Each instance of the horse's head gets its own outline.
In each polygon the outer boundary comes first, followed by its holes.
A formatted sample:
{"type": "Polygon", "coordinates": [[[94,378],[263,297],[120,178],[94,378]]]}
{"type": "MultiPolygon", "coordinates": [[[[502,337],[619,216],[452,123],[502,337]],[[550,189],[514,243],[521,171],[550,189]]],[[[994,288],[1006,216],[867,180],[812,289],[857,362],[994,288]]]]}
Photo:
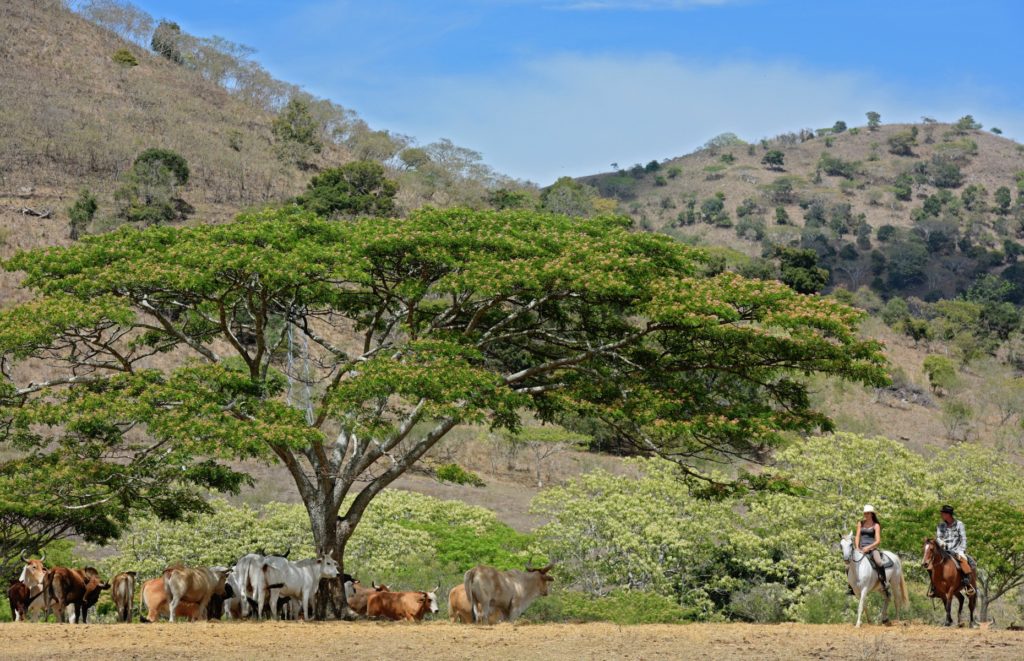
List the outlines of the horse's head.
{"type": "Polygon", "coordinates": [[[922,565],[926,570],[931,571],[936,561],[941,556],[937,541],[929,537],[924,540],[924,544],[922,561],[922,565]]]}
{"type": "Polygon", "coordinates": [[[843,555],[843,559],[848,562],[852,560],[854,545],[852,532],[843,536],[840,541],[840,546],[843,555]]]}

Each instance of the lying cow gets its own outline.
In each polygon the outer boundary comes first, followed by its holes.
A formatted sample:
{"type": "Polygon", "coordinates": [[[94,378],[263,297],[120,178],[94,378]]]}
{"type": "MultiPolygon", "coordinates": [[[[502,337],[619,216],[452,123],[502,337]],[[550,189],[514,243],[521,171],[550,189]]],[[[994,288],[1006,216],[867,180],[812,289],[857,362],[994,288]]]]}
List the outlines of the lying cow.
{"type": "Polygon", "coordinates": [[[469,624],[473,623],[473,618],[472,609],[469,604],[464,584],[458,584],[450,590],[448,601],[448,612],[450,620],[454,623],[460,623],[469,624]]]}
{"type": "Polygon", "coordinates": [[[175,620],[177,606],[184,601],[196,603],[198,606],[197,619],[208,619],[208,604],[215,595],[222,598],[226,595],[225,584],[227,577],[232,570],[226,567],[194,568],[176,566],[166,569],[163,573],[163,579],[169,600],[169,618],[172,624],[175,620]]]}
{"type": "Polygon", "coordinates": [[[367,616],[373,618],[384,618],[397,621],[421,621],[428,612],[437,614],[438,610],[435,589],[429,592],[374,592],[368,595],[367,602],[367,616]]]}
{"type": "Polygon", "coordinates": [[[101,591],[111,587],[103,582],[94,568],[75,569],[64,567],[56,567],[50,570],[44,597],[48,609],[52,603],[59,623],[64,623],[67,619],[66,606],[74,606],[74,614],[70,617],[71,623],[86,623],[88,611],[98,600],[101,591]]]}
{"type": "MultiPolygon", "coordinates": [[[[141,603],[140,622],[157,622],[161,615],[169,620],[169,600],[162,575],[144,582],[141,588],[141,603]]],[[[198,619],[198,611],[199,603],[183,601],[178,604],[175,612],[176,616],[194,620],[198,619]]]]}
{"type": "Polygon", "coordinates": [[[501,571],[489,566],[478,566],[466,572],[464,579],[464,587],[474,622],[493,624],[501,620],[513,621],[521,615],[537,597],[548,595],[548,585],[553,579],[548,573],[554,565],[550,565],[537,569],[527,567],[525,571],[513,570],[501,571]]]}
{"type": "Polygon", "coordinates": [[[12,614],[13,622],[25,621],[26,617],[26,613],[31,599],[31,594],[27,585],[20,580],[13,580],[10,585],[7,594],[12,614]]]}
{"type": "Polygon", "coordinates": [[[111,592],[111,596],[114,603],[118,620],[125,623],[130,622],[134,605],[134,599],[136,587],[137,572],[130,571],[128,572],[122,572],[114,576],[111,582],[112,586],[111,592]]]}
{"type": "Polygon", "coordinates": [[[373,582],[371,588],[366,588],[357,580],[352,580],[345,583],[345,590],[346,600],[350,608],[359,615],[367,616],[367,602],[369,595],[375,592],[387,592],[391,589],[386,585],[377,585],[373,582]]]}
{"type": "Polygon", "coordinates": [[[262,614],[263,608],[269,598],[274,619],[279,619],[279,597],[290,597],[300,600],[305,620],[310,620],[310,610],[322,578],[337,578],[340,574],[337,562],[329,556],[319,554],[316,558],[294,562],[275,557],[266,557],[262,569],[262,579],[258,586],[257,593],[258,612],[262,614]]]}

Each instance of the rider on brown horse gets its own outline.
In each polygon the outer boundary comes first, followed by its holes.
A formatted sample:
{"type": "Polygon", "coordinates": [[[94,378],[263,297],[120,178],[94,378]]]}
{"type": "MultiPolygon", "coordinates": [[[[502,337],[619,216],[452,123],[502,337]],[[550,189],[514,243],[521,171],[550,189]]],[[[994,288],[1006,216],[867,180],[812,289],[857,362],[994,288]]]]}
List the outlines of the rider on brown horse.
{"type": "MultiPolygon", "coordinates": [[[[967,538],[964,523],[954,517],[954,509],[949,505],[944,505],[940,511],[942,519],[937,528],[936,537],[938,544],[958,561],[962,572],[962,581],[965,593],[969,596],[973,595],[975,590],[971,583],[970,576],[972,569],[966,554],[967,538]]],[[[936,597],[933,585],[929,591],[928,597],[936,597]]]]}

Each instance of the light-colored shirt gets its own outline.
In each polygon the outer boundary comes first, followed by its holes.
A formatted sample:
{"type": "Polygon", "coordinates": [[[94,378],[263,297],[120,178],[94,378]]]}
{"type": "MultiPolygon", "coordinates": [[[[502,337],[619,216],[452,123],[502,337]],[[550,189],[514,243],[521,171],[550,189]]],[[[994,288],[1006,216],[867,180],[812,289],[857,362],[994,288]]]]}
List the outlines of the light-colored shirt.
{"type": "Polygon", "coordinates": [[[947,525],[944,521],[939,523],[936,534],[936,537],[941,546],[950,552],[961,555],[965,554],[967,545],[967,538],[964,523],[955,518],[953,523],[947,525]]]}

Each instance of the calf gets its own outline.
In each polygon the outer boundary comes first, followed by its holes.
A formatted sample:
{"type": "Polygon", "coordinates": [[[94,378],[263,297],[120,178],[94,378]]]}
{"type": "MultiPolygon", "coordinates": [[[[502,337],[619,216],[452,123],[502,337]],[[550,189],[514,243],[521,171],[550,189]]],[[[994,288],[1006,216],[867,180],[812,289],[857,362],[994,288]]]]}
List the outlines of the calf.
{"type": "Polygon", "coordinates": [[[190,568],[178,566],[166,569],[163,573],[163,579],[169,599],[169,618],[171,622],[175,622],[176,610],[177,606],[183,601],[198,603],[198,619],[206,619],[208,614],[208,606],[211,599],[216,595],[222,597],[226,594],[225,581],[232,569],[224,567],[200,568],[190,568]]]}
{"type": "Polygon", "coordinates": [[[367,617],[381,617],[393,620],[418,621],[422,620],[427,612],[434,613],[438,612],[435,589],[429,592],[374,592],[369,595],[367,601],[367,617]]]}
{"type": "Polygon", "coordinates": [[[547,574],[553,565],[537,569],[527,567],[525,571],[512,570],[502,571],[486,566],[478,566],[466,572],[464,579],[464,587],[474,621],[492,624],[501,619],[513,621],[538,597],[548,595],[548,584],[554,579],[547,574]]]}
{"type": "Polygon", "coordinates": [[[112,587],[111,596],[116,608],[116,612],[118,620],[125,623],[130,622],[134,603],[134,598],[136,587],[137,572],[130,571],[117,574],[112,580],[112,587]]]}
{"type": "Polygon", "coordinates": [[[367,612],[367,600],[370,594],[377,592],[387,592],[391,589],[385,585],[377,585],[372,582],[372,588],[366,588],[356,579],[345,584],[346,592],[346,600],[350,608],[359,615],[366,616],[367,612]]]}
{"type": "Polygon", "coordinates": [[[310,609],[322,578],[336,578],[340,575],[337,562],[330,557],[319,553],[318,557],[293,563],[282,558],[266,558],[262,570],[262,579],[259,585],[257,601],[260,614],[269,595],[273,618],[278,619],[278,605],[279,597],[292,597],[300,600],[305,620],[310,620],[310,609]]]}
{"type": "Polygon", "coordinates": [[[31,597],[30,591],[27,585],[19,579],[11,582],[7,595],[11,609],[13,622],[25,621],[27,611],[31,597]]]}
{"type": "Polygon", "coordinates": [[[450,620],[454,623],[459,622],[469,624],[473,623],[473,613],[469,603],[464,584],[459,584],[452,588],[449,593],[448,604],[448,611],[450,620]]]}

